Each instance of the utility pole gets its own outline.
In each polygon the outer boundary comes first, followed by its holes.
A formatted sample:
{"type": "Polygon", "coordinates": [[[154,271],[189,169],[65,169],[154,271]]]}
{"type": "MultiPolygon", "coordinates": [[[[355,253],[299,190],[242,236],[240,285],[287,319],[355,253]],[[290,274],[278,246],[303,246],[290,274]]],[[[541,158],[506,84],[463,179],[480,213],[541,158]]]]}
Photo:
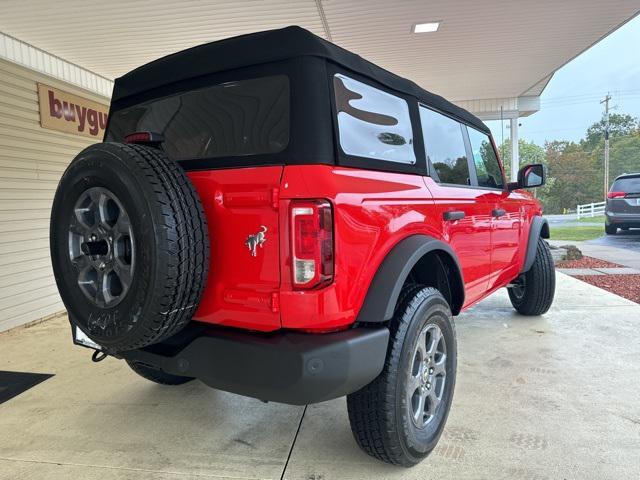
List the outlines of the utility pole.
{"type": "Polygon", "coordinates": [[[605,105],[605,130],[604,134],[605,138],[604,163],[604,199],[606,203],[609,186],[609,103],[612,98],[608,92],[606,96],[600,103],[605,105]]]}

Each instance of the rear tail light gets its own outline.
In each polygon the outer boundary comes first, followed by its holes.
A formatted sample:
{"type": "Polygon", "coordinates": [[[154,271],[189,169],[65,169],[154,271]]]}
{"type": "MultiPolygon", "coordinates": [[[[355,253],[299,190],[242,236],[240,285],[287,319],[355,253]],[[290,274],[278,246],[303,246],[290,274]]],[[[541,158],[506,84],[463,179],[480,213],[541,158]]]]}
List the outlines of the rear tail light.
{"type": "Polygon", "coordinates": [[[607,197],[610,199],[618,198],[622,198],[626,196],[626,194],[625,192],[621,192],[611,191],[612,192],[608,192],[607,197]]]}
{"type": "Polygon", "coordinates": [[[331,205],[328,201],[323,200],[292,201],[290,208],[291,233],[292,245],[292,279],[294,287],[302,289],[309,289],[323,286],[332,282],[334,273],[333,215],[331,205]]]}

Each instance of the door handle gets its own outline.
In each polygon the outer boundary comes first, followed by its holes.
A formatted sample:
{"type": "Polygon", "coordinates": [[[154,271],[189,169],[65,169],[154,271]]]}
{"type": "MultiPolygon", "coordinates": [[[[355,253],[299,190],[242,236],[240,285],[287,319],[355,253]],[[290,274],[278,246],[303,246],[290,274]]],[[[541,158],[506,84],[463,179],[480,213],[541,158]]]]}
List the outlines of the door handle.
{"type": "Polygon", "coordinates": [[[445,221],[453,221],[462,219],[466,216],[464,211],[448,211],[443,213],[443,217],[445,221]]]}
{"type": "Polygon", "coordinates": [[[507,212],[503,209],[502,209],[496,208],[498,209],[493,209],[492,212],[493,217],[501,217],[505,215],[506,213],[507,212]]]}

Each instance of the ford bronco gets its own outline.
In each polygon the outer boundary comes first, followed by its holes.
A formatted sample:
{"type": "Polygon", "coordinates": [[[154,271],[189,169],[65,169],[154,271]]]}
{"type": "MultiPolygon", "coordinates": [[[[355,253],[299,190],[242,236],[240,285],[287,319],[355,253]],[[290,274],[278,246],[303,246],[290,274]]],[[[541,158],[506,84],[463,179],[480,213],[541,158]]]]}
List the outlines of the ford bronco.
{"type": "Polygon", "coordinates": [[[153,382],[176,385],[197,379],[212,387],[263,400],[300,405],[347,396],[348,415],[356,442],[368,454],[389,463],[412,466],[427,456],[439,440],[450,409],[456,377],[456,338],[453,317],[504,286],[515,309],[523,315],[541,315],[551,307],[555,286],[554,267],[546,241],[550,231],[536,199],[520,189],[542,185],[545,173],[541,165],[524,166],[515,182],[507,183],[490,131],[477,117],[436,95],[296,26],[227,39],[189,49],[143,65],[115,81],[104,142],[85,148],[71,163],[58,185],[51,217],[51,252],[56,281],[69,315],[74,343],[95,348],[94,361],[109,356],[125,360],[134,371],[153,382]]]}

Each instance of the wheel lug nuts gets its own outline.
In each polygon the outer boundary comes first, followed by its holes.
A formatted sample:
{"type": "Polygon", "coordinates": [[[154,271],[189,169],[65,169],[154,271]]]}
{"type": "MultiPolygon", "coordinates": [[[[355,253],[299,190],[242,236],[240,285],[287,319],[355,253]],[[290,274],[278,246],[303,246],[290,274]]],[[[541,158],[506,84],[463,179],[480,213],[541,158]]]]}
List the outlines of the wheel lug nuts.
{"type": "Polygon", "coordinates": [[[431,375],[434,371],[434,369],[432,368],[431,369],[430,367],[429,372],[431,375]]]}
{"type": "Polygon", "coordinates": [[[431,388],[431,384],[429,383],[427,383],[426,386],[427,388],[431,388]]]}

